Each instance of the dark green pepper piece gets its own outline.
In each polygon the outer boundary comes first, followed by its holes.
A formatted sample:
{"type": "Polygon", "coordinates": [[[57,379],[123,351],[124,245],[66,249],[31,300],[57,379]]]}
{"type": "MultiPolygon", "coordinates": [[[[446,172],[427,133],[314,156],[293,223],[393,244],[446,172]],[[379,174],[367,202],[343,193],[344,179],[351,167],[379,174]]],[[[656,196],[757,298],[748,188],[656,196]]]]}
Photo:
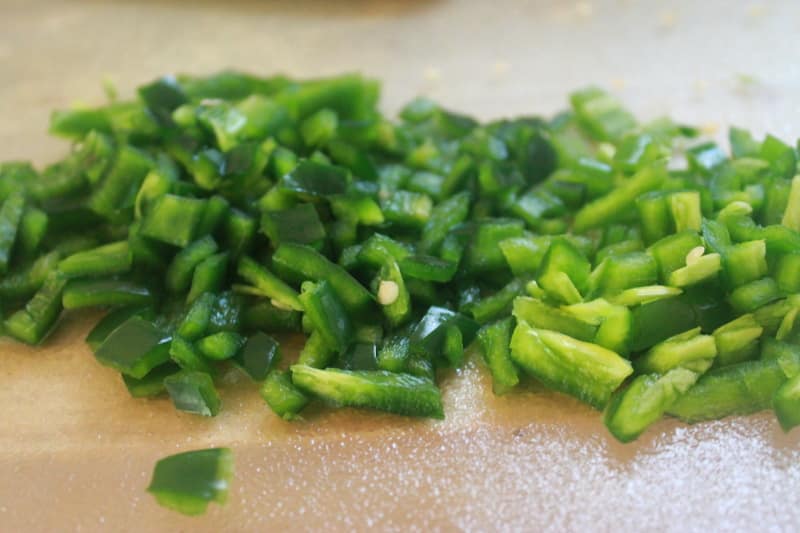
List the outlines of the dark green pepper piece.
{"type": "Polygon", "coordinates": [[[271,369],[280,359],[280,351],[278,342],[268,335],[258,332],[248,338],[241,349],[233,358],[234,363],[255,381],[261,381],[265,380],[271,369]]]}
{"type": "Polygon", "coordinates": [[[150,322],[138,316],[134,315],[110,333],[95,351],[95,356],[100,363],[116,369],[125,374],[138,379],[142,378],[155,367],[169,361],[170,337],[166,335],[150,322]]]}
{"type": "Polygon", "coordinates": [[[477,337],[482,349],[484,359],[491,373],[494,393],[498,395],[505,394],[519,383],[518,372],[512,361],[509,348],[514,322],[510,317],[505,319],[486,325],[479,330],[477,337]]]}
{"type": "Polygon", "coordinates": [[[213,383],[212,379],[207,373],[187,370],[183,370],[164,379],[164,385],[176,409],[194,414],[205,416],[216,416],[221,406],[221,402],[213,383]]]}
{"type": "Polygon", "coordinates": [[[25,196],[20,192],[9,196],[0,208],[0,275],[5,274],[11,261],[11,254],[14,244],[17,239],[17,234],[22,217],[25,210],[25,196]]]}

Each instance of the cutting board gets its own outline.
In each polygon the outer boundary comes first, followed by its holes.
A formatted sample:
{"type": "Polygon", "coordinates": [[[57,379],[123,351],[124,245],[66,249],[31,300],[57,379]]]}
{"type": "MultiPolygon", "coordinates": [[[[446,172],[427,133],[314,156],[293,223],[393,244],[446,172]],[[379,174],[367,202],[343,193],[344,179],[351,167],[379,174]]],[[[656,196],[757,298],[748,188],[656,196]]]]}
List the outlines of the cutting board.
{"type": "MultiPolygon", "coordinates": [[[[622,446],[609,437],[595,411],[567,397],[529,386],[498,399],[492,394],[487,372],[475,358],[443,378],[446,421],[415,420],[356,410],[311,410],[300,423],[283,423],[264,406],[254,385],[234,373],[224,377],[222,414],[210,420],[174,411],[168,400],[130,399],[117,373],[97,364],[82,340],[96,316],[66,315],[57,331],[38,349],[0,340],[0,531],[53,531],[482,530],[796,530],[800,515],[800,431],[784,435],[769,412],[688,427],[670,419],[659,423],[635,443],[622,446]],[[155,461],[169,453],[210,446],[232,446],[237,464],[228,505],[189,519],[159,507],[145,491],[155,461]]],[[[790,139],[800,134],[800,42],[795,38],[800,8],[795,2],[744,4],[715,0],[701,2],[557,1],[504,2],[368,0],[274,2],[147,0],[2,0],[0,23],[0,159],[32,159],[41,165],[66,152],[66,143],[45,136],[49,111],[78,101],[101,103],[103,78],[115,83],[123,97],[133,94],[136,85],[167,72],[208,73],[228,66],[263,73],[315,76],[357,70],[384,80],[384,108],[391,113],[415,94],[427,94],[454,108],[486,118],[515,114],[552,114],[566,105],[567,92],[590,83],[613,89],[643,119],[666,114],[704,126],[707,133],[721,137],[730,123],[790,139]]],[[[297,340],[287,339],[282,348],[285,358],[297,353],[297,340]]]]}

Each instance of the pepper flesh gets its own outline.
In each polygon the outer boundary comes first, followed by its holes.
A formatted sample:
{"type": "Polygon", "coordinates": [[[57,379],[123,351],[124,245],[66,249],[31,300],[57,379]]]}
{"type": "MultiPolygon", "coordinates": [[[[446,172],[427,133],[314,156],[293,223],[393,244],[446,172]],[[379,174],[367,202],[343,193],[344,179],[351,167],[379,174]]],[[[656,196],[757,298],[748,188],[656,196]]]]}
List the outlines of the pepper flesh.
{"type": "Polygon", "coordinates": [[[426,379],[405,374],[391,373],[384,371],[347,371],[335,369],[322,370],[300,365],[291,366],[292,381],[296,386],[321,398],[339,405],[371,408],[409,416],[418,416],[440,418],[444,418],[439,390],[433,383],[426,379]]]}
{"type": "Polygon", "coordinates": [[[227,500],[229,486],[233,473],[233,458],[230,450],[226,448],[211,448],[180,453],[159,460],[156,464],[151,481],[147,489],[156,499],[160,505],[190,516],[204,513],[209,502],[224,504],[227,500]]]}

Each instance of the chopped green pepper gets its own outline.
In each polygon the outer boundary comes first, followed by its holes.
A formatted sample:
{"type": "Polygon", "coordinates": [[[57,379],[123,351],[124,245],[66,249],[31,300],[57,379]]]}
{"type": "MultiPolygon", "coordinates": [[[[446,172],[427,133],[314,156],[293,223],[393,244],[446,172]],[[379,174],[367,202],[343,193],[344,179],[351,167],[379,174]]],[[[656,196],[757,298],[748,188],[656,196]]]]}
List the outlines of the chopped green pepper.
{"type": "Polygon", "coordinates": [[[297,417],[299,412],[305,407],[309,400],[307,396],[292,383],[292,379],[289,372],[279,371],[271,371],[267,376],[265,381],[260,390],[261,395],[270,408],[279,416],[285,420],[291,420],[297,417]]]}
{"type": "Polygon", "coordinates": [[[223,360],[232,358],[237,355],[244,345],[245,339],[236,333],[229,331],[221,331],[203,338],[196,342],[197,349],[207,358],[214,360],[223,360]]]}
{"type": "Polygon", "coordinates": [[[221,404],[218,394],[208,373],[188,370],[182,370],[164,379],[164,385],[176,408],[183,411],[204,416],[216,416],[219,411],[221,404]]]}
{"type": "Polygon", "coordinates": [[[627,388],[615,395],[606,407],[604,414],[604,423],[609,430],[619,441],[628,442],[634,440],[650,426],[661,418],[667,409],[698,380],[698,373],[678,366],[663,375],[655,374],[644,374],[636,377],[627,388]]]}
{"type": "Polygon", "coordinates": [[[98,361],[134,378],[141,379],[154,368],[169,361],[170,337],[166,335],[150,322],[138,316],[133,315],[121,325],[112,331],[98,347],[94,354],[98,361]]]}
{"type": "Polygon", "coordinates": [[[11,315],[4,323],[5,331],[16,339],[29,344],[37,344],[47,335],[57,320],[62,310],[62,294],[67,281],[59,272],[55,271],[50,273],[32,299],[20,310],[11,315]]]}
{"type": "Polygon", "coordinates": [[[482,348],[484,358],[491,373],[494,393],[498,395],[505,394],[518,384],[519,379],[517,370],[512,361],[509,348],[512,332],[514,325],[513,319],[511,317],[489,324],[480,329],[477,336],[482,348]]]}
{"type": "Polygon", "coordinates": [[[236,364],[255,381],[263,381],[267,376],[270,371],[280,358],[279,343],[269,335],[259,332],[247,338],[239,353],[232,358],[236,364]]]}
{"type": "Polygon", "coordinates": [[[159,504],[187,515],[199,515],[205,511],[209,502],[224,504],[227,500],[230,481],[233,475],[233,459],[231,451],[226,448],[213,448],[179,453],[159,460],[156,464],[151,482],[147,489],[156,499],[159,504]]]}
{"type": "Polygon", "coordinates": [[[190,286],[194,272],[197,266],[217,252],[218,246],[215,240],[211,236],[206,236],[194,242],[187,246],[176,255],[167,270],[165,279],[167,288],[174,292],[182,292],[188,289],[190,286]]]}
{"type": "Polygon", "coordinates": [[[151,208],[144,216],[142,220],[142,235],[180,247],[185,247],[194,240],[197,228],[201,221],[207,203],[203,200],[166,194],[157,199],[151,208]]]}
{"type": "Polygon", "coordinates": [[[299,298],[305,310],[306,315],[313,325],[316,332],[336,351],[340,353],[344,352],[351,340],[353,334],[351,321],[346,310],[334,291],[331,284],[326,281],[316,283],[308,282],[303,285],[303,289],[299,298]]]}
{"type": "Polygon", "coordinates": [[[281,211],[268,211],[263,214],[261,221],[262,230],[276,247],[283,243],[289,242],[320,247],[327,234],[321,222],[316,208],[311,204],[299,204],[281,211]]]}
{"type": "Polygon", "coordinates": [[[62,260],[58,266],[59,270],[68,277],[79,277],[104,276],[125,273],[130,270],[132,263],[132,254],[127,240],[105,245],[91,250],[76,253],[62,260]]]}
{"type": "Polygon", "coordinates": [[[73,309],[87,307],[110,306],[143,306],[152,303],[153,297],[150,290],[144,286],[125,281],[109,280],[71,280],[64,289],[62,300],[64,309],[73,309]]]}
{"type": "Polygon", "coordinates": [[[594,344],[584,342],[554,331],[534,328],[523,321],[519,321],[513,333],[510,346],[512,360],[526,371],[554,389],[573,395],[598,408],[602,408],[607,402],[613,392],[633,371],[630,363],[612,351],[594,344]]]}
{"type": "Polygon", "coordinates": [[[717,350],[714,337],[700,334],[699,327],[671,337],[654,346],[636,361],[636,369],[643,373],[652,373],[665,374],[672,369],[681,367],[692,371],[701,374],[709,368],[717,354],[717,350]]]}
{"type": "Polygon", "coordinates": [[[759,360],[739,363],[713,370],[706,374],[668,409],[668,413],[690,423],[706,420],[717,419],[736,414],[749,414],[771,407],[774,396],[786,380],[786,376],[778,360],[759,360]]]}
{"type": "Polygon", "coordinates": [[[244,257],[239,261],[238,270],[238,274],[254,286],[261,293],[265,296],[269,297],[274,305],[294,310],[302,311],[303,307],[297,292],[265,268],[261,266],[249,257],[244,257]]]}
{"type": "Polygon", "coordinates": [[[702,139],[683,149],[700,131],[664,118],[641,125],[611,94],[594,87],[571,94],[571,109],[550,119],[523,116],[483,123],[422,98],[413,101],[394,122],[379,111],[377,83],[354,74],[308,81],[225,72],[206,77],[164,77],[139,88],[132,100],[53,113],[51,131],[70,139],[76,147],[65,158],[40,170],[25,162],[0,163],[0,306],[4,333],[30,344],[41,342],[65,308],[117,306],[86,338],[101,362],[119,369],[131,394],[140,398],[168,391],[179,409],[212,416],[220,406],[212,377],[230,361],[262,385],[261,394],[278,415],[291,420],[313,399],[421,416],[443,417],[437,372],[444,367],[460,367],[476,334],[498,395],[519,383],[518,367],[553,388],[605,408],[605,423],[619,440],[633,440],[666,411],[694,421],[773,406],[784,428],[796,425],[800,324],[800,183],[797,148],[770,135],[758,142],[747,131],[730,129],[731,156],[719,144],[702,139]],[[291,373],[274,370],[280,352],[272,333],[303,332],[307,338],[291,373]]]}
{"type": "Polygon", "coordinates": [[[175,364],[169,362],[155,368],[142,378],[134,378],[128,375],[122,374],[123,381],[130,395],[135,398],[146,398],[158,396],[164,393],[166,390],[164,383],[164,379],[178,372],[181,369],[175,364]]]}
{"type": "Polygon", "coordinates": [[[350,371],[334,369],[323,370],[301,365],[293,365],[291,369],[293,383],[301,389],[325,400],[339,405],[371,408],[408,416],[420,416],[440,419],[444,417],[439,390],[431,381],[411,375],[381,371],[350,371]]]}
{"type": "Polygon", "coordinates": [[[786,382],[777,390],[773,399],[773,405],[778,419],[782,428],[787,431],[800,424],[800,374],[797,374],[786,382]]]}
{"type": "Polygon", "coordinates": [[[294,244],[283,244],[275,252],[273,256],[273,264],[284,272],[289,273],[293,279],[320,281],[325,280],[329,283],[348,310],[357,314],[367,311],[371,306],[373,299],[371,294],[345,270],[333,263],[316,251],[308,247],[294,244]]]}

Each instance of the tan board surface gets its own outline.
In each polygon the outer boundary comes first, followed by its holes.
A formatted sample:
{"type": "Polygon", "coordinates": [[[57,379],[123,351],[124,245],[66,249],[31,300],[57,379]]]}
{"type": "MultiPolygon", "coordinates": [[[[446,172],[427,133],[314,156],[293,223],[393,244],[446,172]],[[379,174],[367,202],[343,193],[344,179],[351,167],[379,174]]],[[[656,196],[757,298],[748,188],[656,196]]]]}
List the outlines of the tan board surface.
{"type": "MultiPolygon", "coordinates": [[[[783,435],[769,413],[690,427],[671,421],[661,422],[635,444],[623,446],[608,437],[596,412],[565,397],[530,389],[494,398],[485,372],[475,360],[445,380],[446,422],[419,421],[349,410],[310,413],[306,422],[288,425],[267,411],[252,385],[243,380],[225,386],[223,413],[211,420],[174,412],[167,400],[139,401],[129,398],[117,374],[97,364],[82,340],[91,322],[70,315],[43,348],[31,349],[0,340],[0,531],[198,531],[395,529],[518,529],[796,530],[800,517],[800,432],[783,435]],[[233,446],[238,465],[229,503],[200,518],[187,519],[158,507],[144,491],[155,460],[175,451],[217,445],[233,446]]],[[[230,66],[262,73],[282,71],[303,77],[357,69],[384,80],[386,109],[391,110],[415,94],[424,93],[485,118],[518,113],[552,113],[564,105],[568,91],[591,82],[612,88],[646,119],[666,112],[686,121],[723,127],[733,123],[790,137],[800,135],[800,6],[794,3],[682,2],[603,1],[566,2],[374,1],[217,2],[64,0],[54,1],[0,0],[0,159],[31,158],[42,164],[67,150],[65,144],[44,136],[50,109],[79,100],[101,102],[101,79],[108,76],[128,96],[137,84],[168,71],[207,72],[230,66]]]]}

